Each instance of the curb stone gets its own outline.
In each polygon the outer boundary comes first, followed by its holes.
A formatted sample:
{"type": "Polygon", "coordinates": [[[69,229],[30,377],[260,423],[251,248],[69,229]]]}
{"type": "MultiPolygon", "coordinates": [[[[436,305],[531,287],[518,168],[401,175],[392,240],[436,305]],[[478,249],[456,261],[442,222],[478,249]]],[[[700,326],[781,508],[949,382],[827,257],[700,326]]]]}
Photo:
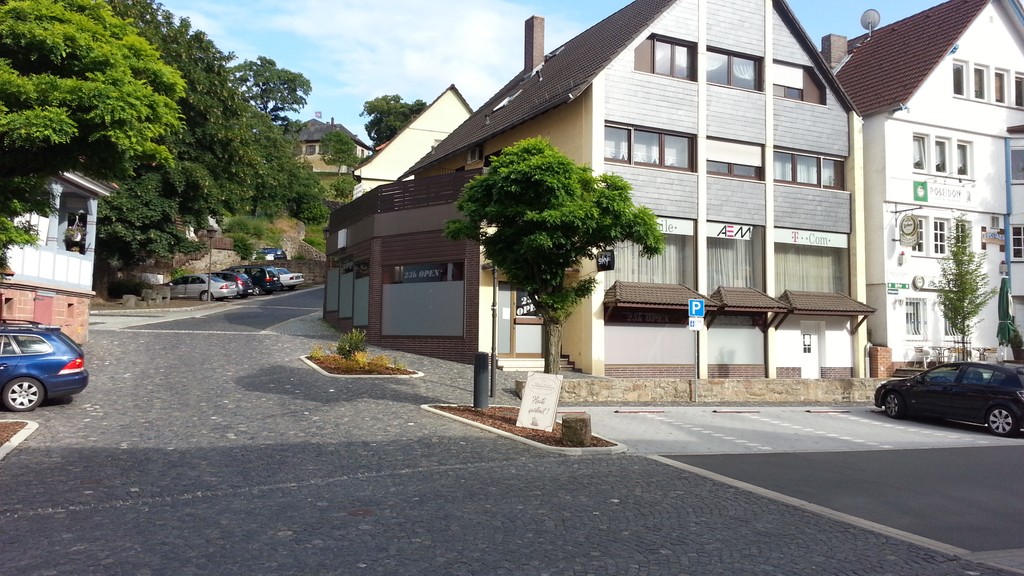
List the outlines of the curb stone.
{"type": "Polygon", "coordinates": [[[527,445],[547,451],[568,455],[602,455],[622,453],[628,450],[627,445],[619,444],[610,447],[580,448],[556,447],[550,446],[475,422],[434,408],[430,405],[422,404],[421,408],[429,412],[461,422],[472,426],[527,445]]]}
{"type": "Polygon", "coordinates": [[[36,422],[24,420],[4,420],[4,422],[21,422],[25,424],[25,426],[9,440],[0,447],[0,461],[19,444],[26,439],[38,428],[38,424],[36,422]]]}
{"type": "Polygon", "coordinates": [[[414,374],[396,374],[392,375],[388,374],[374,375],[375,374],[360,375],[334,374],[327,372],[310,360],[305,356],[298,357],[302,362],[311,367],[322,375],[330,377],[339,378],[394,378],[403,379],[423,377],[425,374],[419,371],[411,370],[414,374]]]}

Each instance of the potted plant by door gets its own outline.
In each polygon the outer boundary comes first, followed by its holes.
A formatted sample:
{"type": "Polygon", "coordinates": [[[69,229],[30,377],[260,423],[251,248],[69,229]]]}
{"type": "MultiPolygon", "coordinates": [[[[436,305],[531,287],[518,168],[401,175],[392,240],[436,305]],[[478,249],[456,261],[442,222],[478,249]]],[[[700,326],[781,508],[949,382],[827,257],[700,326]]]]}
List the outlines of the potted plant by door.
{"type": "Polygon", "coordinates": [[[1024,337],[1022,337],[1019,327],[1014,324],[1009,335],[1009,345],[1012,351],[1013,357],[1013,361],[1019,363],[1024,362],[1024,337]]]}

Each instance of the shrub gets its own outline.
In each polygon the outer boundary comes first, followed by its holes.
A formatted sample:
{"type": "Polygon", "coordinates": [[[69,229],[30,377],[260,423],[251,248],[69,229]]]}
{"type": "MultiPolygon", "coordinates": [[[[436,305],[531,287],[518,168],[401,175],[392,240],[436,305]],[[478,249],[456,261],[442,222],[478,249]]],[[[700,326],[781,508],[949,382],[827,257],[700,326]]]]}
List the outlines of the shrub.
{"type": "Polygon", "coordinates": [[[359,329],[355,329],[341,336],[337,344],[337,353],[347,359],[352,359],[357,352],[366,352],[366,335],[365,331],[359,329]]]}
{"type": "Polygon", "coordinates": [[[234,232],[227,235],[233,240],[233,252],[242,260],[251,260],[256,249],[252,238],[242,233],[236,233],[234,232]]]}
{"type": "Polygon", "coordinates": [[[322,345],[315,345],[309,354],[309,358],[315,360],[321,359],[326,356],[326,351],[322,345]]]}
{"type": "Polygon", "coordinates": [[[109,298],[115,300],[119,300],[125,295],[131,294],[136,295],[141,295],[143,289],[151,289],[153,285],[140,279],[128,278],[116,279],[110,282],[107,288],[107,293],[109,298]]]}

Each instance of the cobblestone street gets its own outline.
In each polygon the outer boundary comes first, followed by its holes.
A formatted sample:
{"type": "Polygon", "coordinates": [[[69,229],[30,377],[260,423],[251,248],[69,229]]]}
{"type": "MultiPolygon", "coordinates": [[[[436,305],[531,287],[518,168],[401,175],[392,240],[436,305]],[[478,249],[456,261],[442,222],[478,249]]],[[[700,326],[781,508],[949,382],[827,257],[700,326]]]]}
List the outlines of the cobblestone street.
{"type": "MultiPolygon", "coordinates": [[[[427,376],[416,379],[339,379],[320,375],[298,361],[315,343],[331,344],[337,336],[310,315],[256,330],[217,313],[190,320],[208,331],[175,328],[176,322],[131,328],[97,318],[87,350],[92,382],[74,401],[47,405],[28,415],[40,428],[0,463],[0,480],[5,496],[0,506],[0,564],[6,574],[461,574],[502,575],[581,574],[992,575],[1008,574],[785,505],[639,455],[567,456],[541,451],[424,411],[420,404],[472,402],[472,367],[402,354],[393,354],[427,376]]],[[[291,307],[298,317],[315,312],[304,299],[283,297],[259,305],[291,307]]],[[[509,403],[514,374],[502,374],[496,404],[509,403]]]]}

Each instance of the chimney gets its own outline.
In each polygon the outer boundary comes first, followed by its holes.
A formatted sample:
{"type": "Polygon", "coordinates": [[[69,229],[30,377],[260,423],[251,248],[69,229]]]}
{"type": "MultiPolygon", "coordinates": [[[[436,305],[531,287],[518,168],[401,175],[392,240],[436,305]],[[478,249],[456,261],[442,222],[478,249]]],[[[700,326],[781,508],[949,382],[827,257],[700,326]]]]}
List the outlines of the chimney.
{"type": "Polygon", "coordinates": [[[524,69],[528,72],[533,70],[544,61],[544,18],[537,16],[532,16],[526,20],[525,25],[524,62],[524,69]]]}
{"type": "Polygon", "coordinates": [[[822,46],[821,55],[831,70],[835,70],[838,65],[848,56],[848,40],[845,36],[834,34],[829,34],[822,37],[821,42],[822,46]]]}
{"type": "Polygon", "coordinates": [[[330,121],[330,125],[334,126],[333,125],[335,124],[335,120],[334,117],[331,117],[330,121]]]}

